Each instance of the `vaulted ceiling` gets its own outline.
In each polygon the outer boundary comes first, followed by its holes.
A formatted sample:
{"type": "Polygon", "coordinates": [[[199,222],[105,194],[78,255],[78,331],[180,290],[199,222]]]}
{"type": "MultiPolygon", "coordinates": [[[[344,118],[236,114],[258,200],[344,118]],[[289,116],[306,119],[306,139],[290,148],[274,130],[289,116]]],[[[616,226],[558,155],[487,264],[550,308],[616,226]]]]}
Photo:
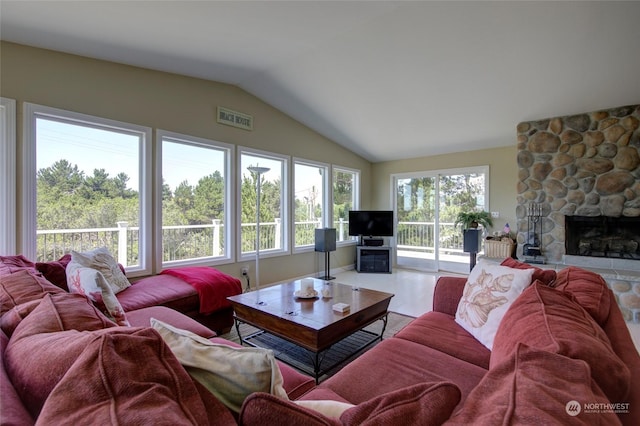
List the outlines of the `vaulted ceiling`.
{"type": "Polygon", "coordinates": [[[0,6],[0,38],[8,41],[237,85],[334,141],[375,162],[515,144],[515,127],[517,122],[640,103],[640,2],[604,2],[362,1],[1,1],[0,6]]]}

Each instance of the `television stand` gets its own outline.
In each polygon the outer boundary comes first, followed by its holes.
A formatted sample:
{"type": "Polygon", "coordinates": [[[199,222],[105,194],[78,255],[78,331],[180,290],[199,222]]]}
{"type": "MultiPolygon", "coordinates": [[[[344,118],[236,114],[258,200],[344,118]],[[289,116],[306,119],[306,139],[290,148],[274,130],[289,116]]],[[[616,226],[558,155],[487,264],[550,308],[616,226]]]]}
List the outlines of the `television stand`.
{"type": "Polygon", "coordinates": [[[388,246],[357,246],[356,268],[357,272],[374,273],[392,273],[392,248],[388,246]]]}

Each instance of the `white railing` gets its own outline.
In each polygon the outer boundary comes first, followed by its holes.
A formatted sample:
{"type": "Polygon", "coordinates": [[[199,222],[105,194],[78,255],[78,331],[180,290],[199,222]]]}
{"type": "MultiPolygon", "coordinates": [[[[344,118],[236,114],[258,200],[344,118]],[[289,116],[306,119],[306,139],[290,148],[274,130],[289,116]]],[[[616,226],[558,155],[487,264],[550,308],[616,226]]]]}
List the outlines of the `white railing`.
{"type": "MultiPolygon", "coordinates": [[[[421,252],[431,253],[435,253],[435,222],[430,222],[398,222],[396,233],[396,243],[398,250],[421,252]]],[[[462,232],[454,226],[454,222],[439,222],[439,232],[438,247],[441,252],[445,252],[449,254],[463,254],[463,247],[462,232]]]]}
{"type": "MultiPolygon", "coordinates": [[[[127,222],[118,222],[117,227],[109,228],[92,228],[57,230],[37,230],[37,261],[48,261],[57,259],[71,250],[80,251],[92,250],[97,247],[106,246],[122,265],[136,265],[138,253],[139,227],[128,226],[127,222]]],[[[163,261],[167,261],[219,256],[224,253],[225,241],[224,223],[216,219],[211,224],[162,226],[163,252],[163,261]]],[[[435,222],[399,222],[397,226],[396,243],[398,250],[431,253],[435,252],[435,222]]],[[[462,233],[451,224],[440,222],[439,249],[451,254],[462,254],[462,233]]],[[[279,218],[272,222],[261,223],[260,232],[261,250],[279,249],[283,246],[281,238],[281,222],[279,218]]],[[[321,227],[321,220],[295,222],[295,246],[313,245],[315,238],[315,229],[321,227]]],[[[256,230],[256,223],[241,224],[242,232],[242,252],[255,252],[256,230]]],[[[348,241],[348,222],[342,219],[334,222],[338,241],[348,241]]]]}
{"type": "MultiPolygon", "coordinates": [[[[106,246],[122,265],[137,265],[138,258],[139,227],[128,226],[127,222],[118,222],[117,227],[107,228],[90,228],[55,230],[37,230],[37,261],[45,261],[56,260],[71,250],[78,251],[87,251],[99,247],[106,246]]],[[[162,226],[163,261],[167,261],[219,256],[224,253],[225,241],[224,225],[221,220],[216,219],[210,224],[162,226]]],[[[281,238],[281,220],[277,218],[272,222],[260,223],[260,250],[279,249],[283,246],[281,238]]],[[[322,222],[319,220],[295,222],[296,246],[313,245],[315,240],[315,229],[321,227],[322,222]]],[[[255,252],[256,230],[256,223],[241,224],[242,252],[255,252]]],[[[341,218],[336,224],[338,241],[349,240],[348,231],[348,223],[341,218]]]]}

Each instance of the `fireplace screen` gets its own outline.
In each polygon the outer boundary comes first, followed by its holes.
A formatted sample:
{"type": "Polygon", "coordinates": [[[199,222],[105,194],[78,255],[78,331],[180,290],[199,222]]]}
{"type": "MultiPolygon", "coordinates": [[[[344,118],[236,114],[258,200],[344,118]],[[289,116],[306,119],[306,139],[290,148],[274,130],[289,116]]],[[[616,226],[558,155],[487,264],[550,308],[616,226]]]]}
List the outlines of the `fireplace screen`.
{"type": "Polygon", "coordinates": [[[599,216],[595,217],[575,216],[565,216],[565,228],[566,254],[570,255],[632,259],[640,260],[640,217],[613,217],[599,216]]]}

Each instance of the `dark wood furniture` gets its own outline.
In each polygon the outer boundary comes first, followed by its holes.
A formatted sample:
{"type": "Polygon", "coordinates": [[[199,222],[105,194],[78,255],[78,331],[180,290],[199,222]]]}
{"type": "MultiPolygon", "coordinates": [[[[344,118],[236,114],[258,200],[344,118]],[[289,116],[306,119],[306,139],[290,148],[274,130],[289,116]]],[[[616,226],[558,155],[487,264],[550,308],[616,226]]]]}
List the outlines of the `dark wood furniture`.
{"type": "Polygon", "coordinates": [[[252,335],[243,337],[240,332],[240,323],[247,323],[261,330],[272,334],[306,349],[315,355],[310,373],[314,375],[317,381],[321,374],[334,366],[321,367],[322,353],[334,344],[380,319],[384,321],[382,332],[371,336],[371,340],[359,350],[382,338],[386,324],[389,303],[394,294],[361,288],[354,290],[353,286],[318,279],[314,279],[314,288],[318,293],[318,297],[307,299],[297,298],[294,294],[301,286],[301,280],[273,286],[227,298],[235,310],[236,328],[241,342],[252,345],[252,335]],[[332,306],[337,303],[348,303],[351,309],[343,313],[334,311],[332,306]],[[323,297],[323,288],[328,290],[330,297],[323,297]]]}
{"type": "Polygon", "coordinates": [[[392,248],[388,246],[357,246],[356,249],[357,253],[356,260],[356,270],[359,272],[386,273],[392,273],[392,248]]]}

